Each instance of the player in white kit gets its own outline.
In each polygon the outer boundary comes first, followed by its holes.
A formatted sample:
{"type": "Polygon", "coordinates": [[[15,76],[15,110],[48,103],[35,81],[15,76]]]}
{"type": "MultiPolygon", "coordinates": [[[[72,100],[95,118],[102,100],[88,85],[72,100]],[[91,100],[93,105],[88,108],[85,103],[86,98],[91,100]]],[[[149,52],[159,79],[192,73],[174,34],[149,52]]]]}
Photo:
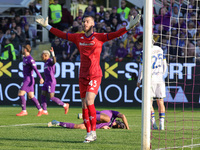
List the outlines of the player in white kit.
{"type": "MultiPolygon", "coordinates": [[[[156,99],[157,101],[159,115],[160,121],[159,128],[160,130],[164,130],[165,109],[163,97],[166,97],[165,85],[165,81],[164,76],[167,70],[167,64],[165,56],[163,55],[163,51],[159,46],[155,46],[155,44],[152,48],[152,56],[151,65],[152,69],[151,76],[151,96],[152,100],[151,115],[151,128],[154,129],[158,129],[155,120],[155,115],[153,105],[153,100],[156,99]]],[[[140,64],[139,71],[137,86],[138,87],[140,87],[141,82],[142,78],[142,64],[140,64]]]]}

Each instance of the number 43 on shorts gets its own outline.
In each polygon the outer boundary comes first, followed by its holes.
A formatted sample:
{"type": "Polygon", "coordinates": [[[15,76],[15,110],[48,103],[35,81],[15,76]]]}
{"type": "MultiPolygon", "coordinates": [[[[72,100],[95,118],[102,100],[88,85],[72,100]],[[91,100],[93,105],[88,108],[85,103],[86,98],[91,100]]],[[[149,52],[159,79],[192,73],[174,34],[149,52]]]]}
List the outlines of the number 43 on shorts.
{"type": "Polygon", "coordinates": [[[91,80],[89,83],[90,86],[96,87],[97,85],[97,81],[95,80],[91,80]]]}

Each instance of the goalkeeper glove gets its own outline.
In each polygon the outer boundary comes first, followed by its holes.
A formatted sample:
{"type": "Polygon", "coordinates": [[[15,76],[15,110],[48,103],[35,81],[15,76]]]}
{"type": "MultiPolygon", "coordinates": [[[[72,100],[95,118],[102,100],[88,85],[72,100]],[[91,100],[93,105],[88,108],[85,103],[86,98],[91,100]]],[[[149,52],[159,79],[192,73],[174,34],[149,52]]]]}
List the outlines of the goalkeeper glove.
{"type": "Polygon", "coordinates": [[[126,27],[127,32],[128,31],[132,28],[133,28],[140,22],[141,16],[139,13],[134,19],[134,15],[133,17],[132,15],[129,23],[129,26],[126,27]]]}
{"type": "Polygon", "coordinates": [[[49,30],[53,27],[48,24],[48,18],[47,16],[45,20],[41,15],[39,15],[35,17],[37,18],[35,19],[37,23],[49,30]]]}

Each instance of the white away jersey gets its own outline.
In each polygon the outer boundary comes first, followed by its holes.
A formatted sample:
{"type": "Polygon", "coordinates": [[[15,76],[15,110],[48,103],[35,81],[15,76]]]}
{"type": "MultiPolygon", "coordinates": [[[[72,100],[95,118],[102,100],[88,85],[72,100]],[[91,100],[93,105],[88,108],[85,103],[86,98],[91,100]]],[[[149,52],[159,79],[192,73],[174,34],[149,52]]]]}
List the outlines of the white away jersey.
{"type": "MultiPolygon", "coordinates": [[[[151,66],[152,70],[151,75],[151,80],[152,78],[151,82],[154,83],[164,83],[165,81],[164,82],[164,77],[163,77],[166,72],[167,68],[167,65],[165,56],[163,54],[163,50],[158,46],[153,46],[152,49],[151,66]]],[[[140,64],[140,66],[138,78],[138,82],[141,83],[142,77],[142,64],[140,64]]]]}

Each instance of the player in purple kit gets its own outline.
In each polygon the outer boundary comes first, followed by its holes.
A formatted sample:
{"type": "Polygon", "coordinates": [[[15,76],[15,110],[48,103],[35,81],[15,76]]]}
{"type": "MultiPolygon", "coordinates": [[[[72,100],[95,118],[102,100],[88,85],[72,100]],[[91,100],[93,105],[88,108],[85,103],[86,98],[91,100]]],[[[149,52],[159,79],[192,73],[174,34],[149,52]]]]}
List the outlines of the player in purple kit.
{"type": "Polygon", "coordinates": [[[47,106],[46,97],[49,92],[50,98],[51,100],[55,102],[59,105],[63,106],[65,110],[65,114],[67,114],[69,108],[69,104],[67,103],[63,103],[59,98],[55,97],[54,96],[55,92],[56,80],[54,76],[55,72],[55,68],[56,58],[54,52],[53,47],[51,47],[50,51],[46,50],[43,51],[42,56],[41,56],[43,61],[45,62],[44,68],[44,72],[45,80],[42,89],[41,101],[42,105],[44,111],[43,112],[44,115],[48,115],[47,106]],[[50,52],[51,52],[53,59],[51,57],[50,59],[50,52]]]}
{"type": "MultiPolygon", "coordinates": [[[[96,111],[96,121],[97,121],[96,125],[96,129],[105,129],[116,128],[128,129],[129,131],[129,127],[128,122],[124,114],[121,113],[117,111],[109,110],[105,110],[101,111],[96,111]],[[123,122],[115,119],[117,118],[121,118],[123,122]]],[[[66,128],[75,129],[86,129],[84,123],[80,124],[77,124],[65,122],[61,122],[54,120],[48,123],[48,127],[55,126],[61,126],[66,128]]],[[[80,119],[82,118],[82,114],[79,114],[78,117],[80,119]]]]}
{"type": "Polygon", "coordinates": [[[23,75],[24,77],[22,85],[18,93],[19,98],[20,97],[22,105],[22,111],[19,113],[15,115],[18,116],[23,116],[28,115],[27,111],[26,110],[26,101],[24,96],[26,92],[27,94],[28,92],[28,98],[32,100],[39,111],[37,115],[37,116],[41,116],[43,112],[43,110],[40,105],[39,101],[34,97],[34,83],[35,83],[33,75],[33,69],[36,72],[40,79],[40,84],[43,84],[44,81],[41,75],[38,71],[36,67],[35,61],[30,54],[31,50],[31,46],[29,45],[24,45],[22,46],[23,60],[23,75]]]}

